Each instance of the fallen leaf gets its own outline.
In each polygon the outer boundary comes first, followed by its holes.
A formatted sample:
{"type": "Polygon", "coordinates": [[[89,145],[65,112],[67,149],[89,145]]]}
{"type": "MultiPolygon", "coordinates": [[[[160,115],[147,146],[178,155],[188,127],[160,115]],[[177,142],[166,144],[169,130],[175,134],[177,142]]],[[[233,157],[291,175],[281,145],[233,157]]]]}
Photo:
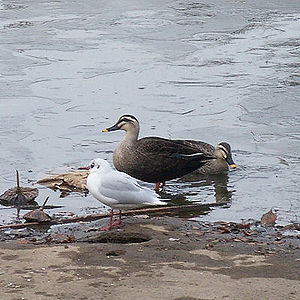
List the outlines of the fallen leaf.
{"type": "Polygon", "coordinates": [[[268,245],[268,243],[266,242],[252,241],[248,241],[247,244],[252,245],[268,245]]]}
{"type": "Polygon", "coordinates": [[[245,237],[236,237],[234,240],[234,241],[238,242],[242,241],[240,242],[250,242],[248,241],[250,240],[245,237]]]}
{"type": "Polygon", "coordinates": [[[230,233],[230,231],[227,227],[221,226],[220,225],[217,229],[217,231],[223,234],[224,233],[230,233]]]}
{"type": "Polygon", "coordinates": [[[283,240],[280,240],[272,242],[277,245],[283,244],[287,242],[283,240]]]}
{"type": "Polygon", "coordinates": [[[22,216],[28,222],[40,222],[40,223],[44,222],[48,222],[52,220],[52,218],[47,214],[40,208],[29,212],[22,216]]]}
{"type": "Polygon", "coordinates": [[[41,179],[37,181],[38,184],[43,185],[55,190],[60,189],[58,190],[72,192],[74,191],[87,192],[86,181],[89,172],[87,171],[75,171],[77,172],[72,172],[61,174],[54,174],[47,177],[41,179]]]}
{"type": "Polygon", "coordinates": [[[271,210],[264,214],[261,218],[261,223],[267,226],[272,226],[274,225],[277,218],[277,216],[272,212],[272,208],[271,210]]]}
{"type": "Polygon", "coordinates": [[[293,223],[291,224],[286,225],[283,227],[279,229],[282,231],[291,230],[295,230],[300,231],[300,224],[293,223]]]}
{"type": "Polygon", "coordinates": [[[258,233],[258,231],[256,230],[249,230],[251,231],[247,230],[249,231],[244,230],[241,232],[248,236],[257,235],[258,233]]]}
{"type": "Polygon", "coordinates": [[[37,197],[39,192],[37,188],[23,187],[20,186],[19,179],[19,172],[16,170],[17,177],[16,178],[17,183],[16,187],[9,189],[3,193],[0,197],[0,201],[2,205],[7,206],[20,206],[25,205],[29,203],[31,203],[35,204],[33,200],[37,197]]]}
{"type": "Polygon", "coordinates": [[[251,225],[250,223],[242,224],[244,223],[234,223],[233,226],[233,228],[242,229],[249,229],[251,225]]]}
{"type": "Polygon", "coordinates": [[[75,242],[75,238],[74,235],[55,234],[54,234],[50,236],[50,240],[51,242],[60,243],[71,243],[75,242]]]}
{"type": "Polygon", "coordinates": [[[249,231],[243,230],[242,229],[242,233],[247,236],[251,236],[251,233],[247,232],[249,231]]]}

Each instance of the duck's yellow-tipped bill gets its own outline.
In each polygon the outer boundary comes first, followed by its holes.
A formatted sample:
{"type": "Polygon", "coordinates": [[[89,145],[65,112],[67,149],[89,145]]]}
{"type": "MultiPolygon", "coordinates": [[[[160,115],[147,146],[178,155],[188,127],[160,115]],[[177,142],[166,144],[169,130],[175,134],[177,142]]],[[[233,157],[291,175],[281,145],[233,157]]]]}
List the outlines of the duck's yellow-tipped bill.
{"type": "Polygon", "coordinates": [[[228,166],[232,169],[236,168],[238,166],[235,164],[231,164],[228,166]]]}
{"type": "Polygon", "coordinates": [[[105,128],[106,129],[102,129],[102,132],[107,132],[109,131],[105,128]]]}

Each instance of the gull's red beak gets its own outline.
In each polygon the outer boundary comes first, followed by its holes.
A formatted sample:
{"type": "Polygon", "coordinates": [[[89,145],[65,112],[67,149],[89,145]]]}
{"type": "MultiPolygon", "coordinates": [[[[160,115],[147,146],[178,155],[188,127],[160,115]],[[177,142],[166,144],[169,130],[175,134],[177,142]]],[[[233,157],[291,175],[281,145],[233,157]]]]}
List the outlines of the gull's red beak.
{"type": "Polygon", "coordinates": [[[85,167],[79,167],[78,170],[89,170],[89,168],[84,166],[85,167]]]}

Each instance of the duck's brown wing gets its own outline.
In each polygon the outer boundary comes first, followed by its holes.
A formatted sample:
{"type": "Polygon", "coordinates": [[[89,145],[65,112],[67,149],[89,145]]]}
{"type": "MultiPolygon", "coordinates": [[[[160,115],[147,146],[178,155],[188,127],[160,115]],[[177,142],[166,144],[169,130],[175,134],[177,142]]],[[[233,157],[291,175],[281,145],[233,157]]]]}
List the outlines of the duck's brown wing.
{"type": "Polygon", "coordinates": [[[210,154],[205,154],[190,145],[175,140],[171,140],[155,137],[149,137],[138,140],[135,151],[135,166],[130,175],[139,179],[150,182],[160,182],[180,177],[195,170],[203,165],[203,164],[214,157],[210,154]]]}
{"type": "Polygon", "coordinates": [[[191,140],[173,140],[156,137],[149,137],[138,140],[137,145],[137,149],[139,152],[146,153],[149,155],[158,155],[165,156],[170,158],[179,157],[175,154],[191,155],[198,154],[198,158],[201,158],[201,154],[203,159],[211,159],[213,155],[214,147],[211,145],[203,142],[199,142],[191,140]]]}
{"type": "Polygon", "coordinates": [[[198,151],[203,153],[207,155],[214,155],[214,153],[215,147],[212,145],[208,143],[200,141],[194,140],[174,140],[174,142],[183,144],[184,145],[189,147],[195,151],[198,151]]]}

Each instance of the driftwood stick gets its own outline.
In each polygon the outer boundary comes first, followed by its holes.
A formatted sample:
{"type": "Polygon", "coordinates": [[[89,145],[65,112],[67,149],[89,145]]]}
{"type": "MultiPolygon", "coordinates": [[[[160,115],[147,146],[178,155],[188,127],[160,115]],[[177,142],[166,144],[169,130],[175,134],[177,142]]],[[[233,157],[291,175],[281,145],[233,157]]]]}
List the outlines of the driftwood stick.
{"type": "MultiPolygon", "coordinates": [[[[211,207],[221,206],[227,203],[220,202],[220,203],[195,204],[185,205],[174,206],[160,207],[148,208],[132,210],[128,210],[121,213],[124,215],[130,215],[147,214],[164,213],[180,211],[189,211],[202,210],[207,209],[211,207]]],[[[107,214],[97,214],[78,217],[67,218],[63,218],[50,221],[42,224],[45,225],[54,225],[71,223],[80,222],[86,222],[104,218],[108,217],[111,215],[106,213],[107,214]]],[[[41,223],[37,222],[27,222],[29,223],[15,224],[9,224],[0,226],[0,229],[11,228],[19,229],[20,228],[24,228],[41,225],[41,223]]]]}
{"type": "Polygon", "coordinates": [[[49,196],[48,195],[44,202],[40,208],[42,211],[46,205],[47,201],[49,200],[49,196]]]}
{"type": "Polygon", "coordinates": [[[17,187],[19,188],[20,187],[19,180],[19,173],[17,169],[16,171],[16,175],[17,187]]]}

